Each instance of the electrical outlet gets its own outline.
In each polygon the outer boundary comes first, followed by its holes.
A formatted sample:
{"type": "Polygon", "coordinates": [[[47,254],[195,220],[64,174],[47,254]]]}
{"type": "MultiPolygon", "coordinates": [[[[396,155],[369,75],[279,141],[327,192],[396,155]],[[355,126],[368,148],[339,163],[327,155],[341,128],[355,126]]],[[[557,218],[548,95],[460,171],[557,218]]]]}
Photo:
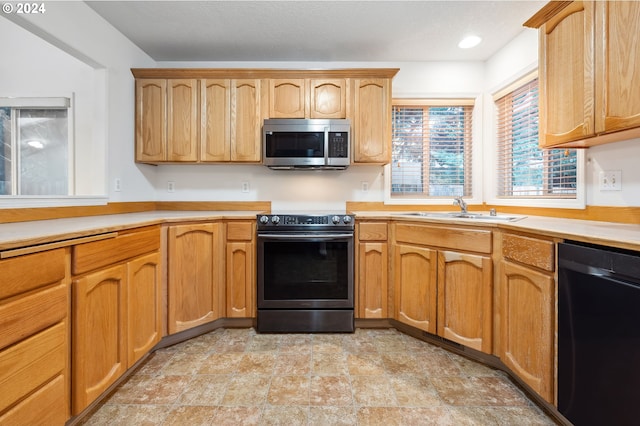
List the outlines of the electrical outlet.
{"type": "Polygon", "coordinates": [[[250,189],[250,185],[248,181],[244,181],[243,183],[242,181],[242,185],[241,192],[244,193],[249,193],[250,189]]]}
{"type": "Polygon", "coordinates": [[[601,171],[599,177],[599,187],[600,191],[621,191],[621,171],[617,170],[618,171],[601,171]]]}
{"type": "Polygon", "coordinates": [[[366,181],[362,181],[361,184],[361,188],[362,192],[368,192],[369,190],[369,183],[366,181]]]}
{"type": "Polygon", "coordinates": [[[167,192],[171,193],[175,192],[175,182],[173,181],[168,181],[167,184],[167,192]]]}
{"type": "Polygon", "coordinates": [[[121,180],[120,178],[116,178],[114,181],[114,191],[116,192],[120,192],[122,189],[121,180]]]}

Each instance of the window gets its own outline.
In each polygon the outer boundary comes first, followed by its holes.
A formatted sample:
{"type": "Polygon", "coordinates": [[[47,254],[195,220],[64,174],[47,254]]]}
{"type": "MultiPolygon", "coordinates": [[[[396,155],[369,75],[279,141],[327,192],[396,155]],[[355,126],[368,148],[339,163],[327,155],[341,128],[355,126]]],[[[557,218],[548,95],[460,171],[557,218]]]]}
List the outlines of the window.
{"type": "Polygon", "coordinates": [[[18,196],[49,195],[69,195],[70,181],[69,117],[69,98],[0,98],[0,195],[18,196]]]}
{"type": "Polygon", "coordinates": [[[399,100],[393,100],[392,119],[392,154],[391,177],[391,197],[396,198],[415,198],[471,196],[472,120],[473,100],[399,100]]]}
{"type": "Polygon", "coordinates": [[[543,150],[538,147],[538,82],[537,77],[495,100],[498,112],[497,123],[498,158],[498,181],[497,196],[507,198],[566,198],[575,199],[577,194],[577,154],[575,149],[565,149],[543,150]]]}

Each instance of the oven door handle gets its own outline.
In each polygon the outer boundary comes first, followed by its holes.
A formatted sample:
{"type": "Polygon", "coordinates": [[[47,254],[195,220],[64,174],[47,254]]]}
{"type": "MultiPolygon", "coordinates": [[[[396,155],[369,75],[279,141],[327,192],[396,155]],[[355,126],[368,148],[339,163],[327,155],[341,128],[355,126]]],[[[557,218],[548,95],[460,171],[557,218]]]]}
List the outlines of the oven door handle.
{"type": "Polygon", "coordinates": [[[348,233],[342,234],[258,234],[258,237],[268,238],[280,240],[305,239],[324,239],[347,238],[352,238],[354,234],[348,233]]]}

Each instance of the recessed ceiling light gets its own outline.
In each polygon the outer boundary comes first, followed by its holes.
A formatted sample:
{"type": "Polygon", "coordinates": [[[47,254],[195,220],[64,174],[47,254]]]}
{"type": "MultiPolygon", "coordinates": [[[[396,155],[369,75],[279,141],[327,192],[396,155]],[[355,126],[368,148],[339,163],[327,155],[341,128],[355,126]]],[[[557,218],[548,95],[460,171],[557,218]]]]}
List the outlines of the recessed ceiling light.
{"type": "Polygon", "coordinates": [[[474,35],[470,35],[465,37],[459,42],[458,47],[464,49],[466,49],[474,47],[478,45],[482,40],[479,36],[474,35]]]}

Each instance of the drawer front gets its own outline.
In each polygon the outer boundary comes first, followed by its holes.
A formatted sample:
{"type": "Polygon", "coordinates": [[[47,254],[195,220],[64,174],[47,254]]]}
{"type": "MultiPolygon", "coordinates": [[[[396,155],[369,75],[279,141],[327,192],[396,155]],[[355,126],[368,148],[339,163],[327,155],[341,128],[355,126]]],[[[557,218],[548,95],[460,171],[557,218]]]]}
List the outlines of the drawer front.
{"type": "Polygon", "coordinates": [[[387,224],[383,222],[366,222],[364,223],[359,223],[358,228],[358,239],[361,241],[386,241],[388,237],[387,224]]]}
{"type": "Polygon", "coordinates": [[[22,297],[5,304],[0,304],[0,349],[20,341],[62,320],[68,316],[69,298],[68,285],[64,284],[44,290],[28,296],[22,297]]]}
{"type": "Polygon", "coordinates": [[[66,379],[64,375],[59,375],[40,389],[38,390],[0,417],[0,424],[5,425],[55,426],[63,426],[69,417],[69,405],[65,396],[67,391],[65,385],[66,379]]]}
{"type": "Polygon", "coordinates": [[[488,230],[479,230],[466,228],[450,227],[444,227],[413,224],[404,224],[398,223],[396,226],[396,241],[401,242],[405,242],[422,245],[489,254],[492,250],[492,232],[488,230]]]}
{"type": "Polygon", "coordinates": [[[150,227],[143,230],[135,231],[128,233],[124,233],[114,238],[77,245],[73,247],[72,258],[72,274],[77,275],[124,261],[152,251],[158,251],[160,247],[160,227],[150,227]]]}
{"type": "Polygon", "coordinates": [[[535,238],[511,234],[504,234],[502,247],[503,257],[523,264],[533,266],[551,272],[555,271],[555,245],[552,241],[542,240],[535,238]]]}
{"type": "Polygon", "coordinates": [[[253,222],[231,222],[227,224],[227,240],[242,241],[251,241],[254,235],[253,226],[253,222]]]}
{"type": "Polygon", "coordinates": [[[27,292],[34,289],[62,281],[65,277],[65,248],[52,250],[21,256],[0,261],[0,276],[2,280],[0,284],[0,300],[27,292]]]}
{"type": "Polygon", "coordinates": [[[66,322],[62,322],[0,352],[0,399],[0,412],[24,397],[30,394],[55,377],[65,372],[68,350],[68,328],[66,322]]]}

